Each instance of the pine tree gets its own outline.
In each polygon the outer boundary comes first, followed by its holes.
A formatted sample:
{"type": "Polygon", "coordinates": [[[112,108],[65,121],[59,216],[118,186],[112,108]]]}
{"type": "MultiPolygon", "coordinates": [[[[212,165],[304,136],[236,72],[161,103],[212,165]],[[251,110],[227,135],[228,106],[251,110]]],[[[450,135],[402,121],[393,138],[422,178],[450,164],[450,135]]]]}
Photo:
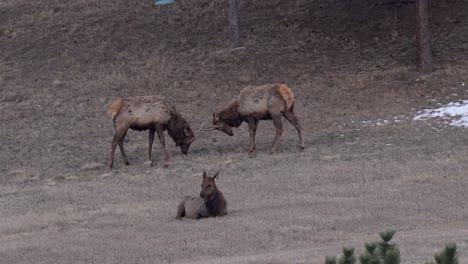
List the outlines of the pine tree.
{"type": "Polygon", "coordinates": [[[458,257],[456,251],[457,247],[456,244],[450,244],[446,245],[443,251],[439,253],[435,254],[434,258],[437,264],[458,264],[458,257]]]}
{"type": "Polygon", "coordinates": [[[383,232],[378,233],[383,241],[378,243],[381,258],[384,260],[387,254],[387,251],[396,249],[396,245],[395,244],[391,244],[389,243],[392,239],[396,231],[391,229],[383,232]]]}
{"type": "Polygon", "coordinates": [[[354,251],[355,249],[351,247],[347,248],[348,247],[344,247],[343,250],[343,254],[339,261],[339,264],[353,264],[356,262],[356,258],[354,254],[354,251]]]}
{"type": "Polygon", "coordinates": [[[431,40],[429,23],[428,0],[416,0],[417,12],[416,20],[417,20],[416,36],[418,60],[418,67],[420,72],[427,73],[431,72],[433,69],[433,58],[431,48],[431,40]]]}
{"type": "Polygon", "coordinates": [[[366,253],[360,256],[359,259],[361,263],[362,264],[381,264],[381,262],[378,254],[377,251],[378,244],[376,243],[365,243],[365,245],[366,253]]]}
{"type": "Polygon", "coordinates": [[[337,264],[337,262],[336,257],[332,256],[327,256],[325,259],[325,264],[337,264]]]}
{"type": "Polygon", "coordinates": [[[397,249],[390,249],[392,250],[388,250],[384,259],[384,264],[399,264],[400,262],[400,251],[397,249]]]}
{"type": "Polygon", "coordinates": [[[239,18],[238,19],[239,11],[239,7],[238,0],[228,0],[228,7],[229,23],[231,40],[231,44],[232,48],[237,48],[241,46],[240,39],[239,18]]]}

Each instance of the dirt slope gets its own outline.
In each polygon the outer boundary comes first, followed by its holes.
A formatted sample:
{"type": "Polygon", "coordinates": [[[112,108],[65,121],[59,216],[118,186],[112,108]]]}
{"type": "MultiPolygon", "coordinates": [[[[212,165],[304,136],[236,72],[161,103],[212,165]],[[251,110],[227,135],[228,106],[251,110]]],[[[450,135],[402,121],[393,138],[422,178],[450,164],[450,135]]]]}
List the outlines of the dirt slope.
{"type": "Polygon", "coordinates": [[[377,239],[377,233],[390,227],[396,228],[404,263],[424,263],[448,241],[457,242],[464,264],[468,258],[467,168],[468,136],[465,129],[448,127],[431,121],[413,121],[412,117],[418,109],[467,98],[468,42],[468,1],[435,1],[431,7],[433,26],[436,73],[420,77],[414,69],[413,4],[395,6],[376,1],[241,1],[241,21],[244,50],[230,52],[225,1],[178,1],[176,5],[156,7],[148,0],[39,1],[3,0],[0,4],[0,234],[0,263],[322,263],[324,255],[339,254],[342,245],[361,246],[365,241],[377,239]],[[244,126],[236,130],[233,138],[216,131],[193,143],[188,156],[183,156],[166,136],[173,161],[164,164],[158,142],[154,147],[157,166],[146,165],[147,133],[130,132],[125,146],[132,166],[124,167],[117,151],[116,171],[110,172],[105,165],[113,132],[107,109],[116,98],[159,93],[168,97],[195,128],[210,120],[212,111],[219,108],[244,85],[284,82],[293,88],[297,100],[295,108],[304,128],[306,150],[299,151],[294,129],[287,123],[276,155],[266,155],[274,136],[272,123],[260,123],[255,157],[247,157],[248,130],[244,126]],[[198,193],[202,170],[215,171],[223,167],[219,184],[228,199],[230,212],[227,217],[196,222],[173,220],[177,203],[185,195],[198,193]],[[381,126],[367,126],[378,120],[390,121],[381,126]]]}

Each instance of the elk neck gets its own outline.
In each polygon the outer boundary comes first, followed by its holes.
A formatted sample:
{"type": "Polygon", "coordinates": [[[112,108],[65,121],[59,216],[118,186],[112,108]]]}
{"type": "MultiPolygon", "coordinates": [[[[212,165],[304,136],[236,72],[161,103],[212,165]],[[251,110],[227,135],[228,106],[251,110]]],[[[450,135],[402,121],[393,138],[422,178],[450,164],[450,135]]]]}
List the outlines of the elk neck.
{"type": "Polygon", "coordinates": [[[220,120],[234,127],[239,127],[242,123],[242,119],[238,111],[239,102],[238,102],[237,98],[229,102],[227,106],[219,112],[219,116],[220,120]]]}
{"type": "Polygon", "coordinates": [[[186,137],[184,132],[184,128],[187,124],[187,123],[179,113],[174,109],[173,108],[170,114],[171,115],[167,129],[169,136],[176,142],[183,140],[186,137]]]}
{"type": "Polygon", "coordinates": [[[213,194],[209,196],[204,198],[205,205],[207,209],[210,214],[215,214],[223,207],[225,202],[224,198],[219,190],[216,190],[213,194]]]}

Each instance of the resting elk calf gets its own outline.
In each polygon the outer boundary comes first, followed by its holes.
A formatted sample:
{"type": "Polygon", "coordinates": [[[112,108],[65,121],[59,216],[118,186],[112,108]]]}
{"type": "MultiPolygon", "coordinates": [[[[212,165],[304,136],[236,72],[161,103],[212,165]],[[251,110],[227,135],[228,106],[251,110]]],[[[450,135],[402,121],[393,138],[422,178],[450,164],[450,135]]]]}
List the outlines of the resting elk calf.
{"type": "Polygon", "coordinates": [[[203,172],[203,179],[201,185],[202,189],[199,196],[186,196],[178,206],[177,210],[177,214],[176,218],[180,219],[180,218],[184,217],[188,218],[197,219],[205,217],[213,217],[225,215],[227,214],[227,203],[221,191],[218,190],[215,181],[220,173],[218,172],[212,177],[207,176],[206,172],[203,172]]]}
{"type": "Polygon", "coordinates": [[[150,96],[143,96],[119,99],[112,104],[109,110],[110,115],[112,116],[115,130],[115,134],[112,142],[110,155],[108,164],[111,169],[113,168],[114,153],[117,145],[119,145],[123,160],[126,165],[130,165],[124,149],[124,139],[129,129],[140,131],[149,130],[149,147],[148,154],[150,162],[152,161],[152,148],[155,132],[157,133],[160,142],[165,154],[165,160],[169,160],[170,157],[166,149],[163,131],[167,130],[169,135],[180,148],[183,154],[187,154],[190,146],[196,137],[192,131],[189,124],[163,96],[156,95],[150,96]]]}
{"type": "Polygon", "coordinates": [[[294,113],[294,95],[290,88],[284,84],[269,84],[260,86],[250,86],[241,90],[238,96],[233,99],[222,109],[213,114],[213,128],[222,131],[228,135],[233,136],[232,128],[240,126],[244,122],[248,123],[250,137],[249,154],[253,153],[255,149],[255,136],[258,124],[260,120],[268,120],[272,119],[276,130],[276,136],[270,151],[271,154],[275,152],[280,137],[283,131],[283,127],[281,119],[283,115],[296,129],[299,137],[300,148],[304,148],[304,143],[302,137],[300,124],[294,113]]]}

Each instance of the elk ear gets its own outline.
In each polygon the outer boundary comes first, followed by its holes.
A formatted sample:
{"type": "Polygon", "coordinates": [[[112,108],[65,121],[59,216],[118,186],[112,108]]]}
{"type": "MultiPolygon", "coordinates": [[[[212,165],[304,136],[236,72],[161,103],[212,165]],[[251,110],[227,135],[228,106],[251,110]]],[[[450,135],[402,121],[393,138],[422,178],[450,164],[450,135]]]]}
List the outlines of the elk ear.
{"type": "Polygon", "coordinates": [[[206,171],[204,171],[203,174],[203,180],[206,180],[207,176],[208,178],[206,171]]]}

